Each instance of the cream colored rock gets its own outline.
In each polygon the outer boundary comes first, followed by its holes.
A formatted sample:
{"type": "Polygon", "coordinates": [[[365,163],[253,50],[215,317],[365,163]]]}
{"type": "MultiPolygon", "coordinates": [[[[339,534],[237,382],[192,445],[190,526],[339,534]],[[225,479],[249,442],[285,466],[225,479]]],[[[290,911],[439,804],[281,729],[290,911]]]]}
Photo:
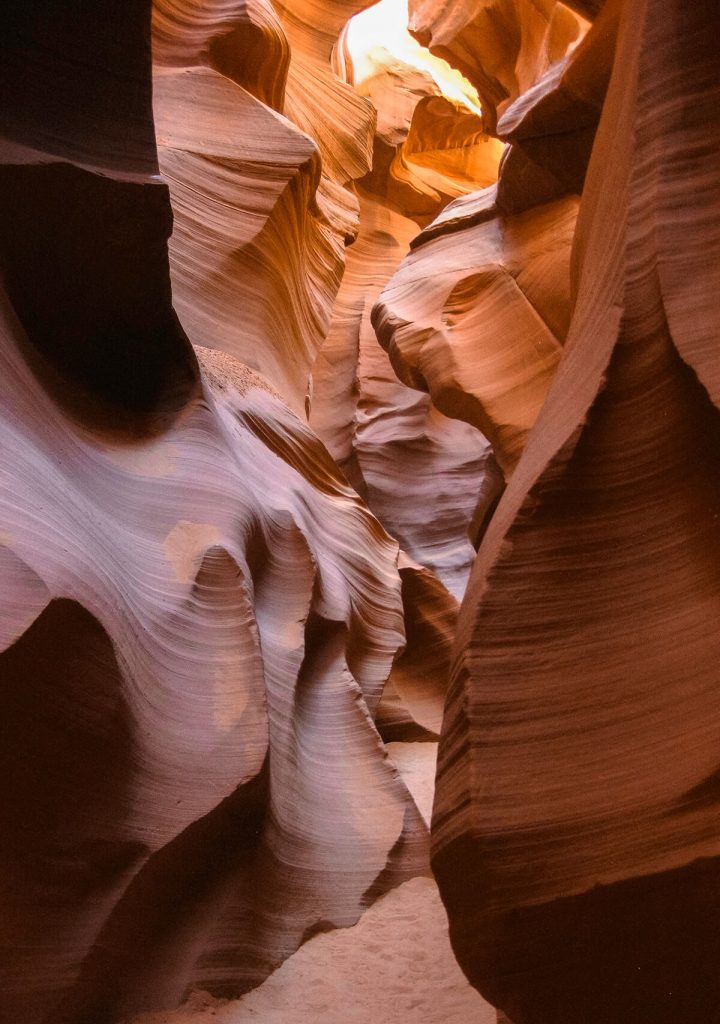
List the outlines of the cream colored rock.
{"type": "Polygon", "coordinates": [[[428,397],[414,392],[398,381],[374,334],[369,311],[417,234],[417,221],[424,222],[454,197],[494,179],[502,146],[485,135],[474,108],[473,91],[459,76],[420,48],[396,19],[396,12],[387,2],[349,22],[338,45],[338,63],[346,79],[378,106],[373,169],[360,183],[361,234],[347,252],[347,269],[336,304],[328,336],[315,364],[311,421],[346,474],[411,558],[436,572],[455,595],[460,596],[474,552],[467,536],[492,460],[488,445],[475,431],[440,414],[428,397]],[[376,46],[360,30],[360,23],[388,30],[376,46]],[[445,88],[460,99],[451,101],[438,94],[445,88]]]}
{"type": "Polygon", "coordinates": [[[437,744],[433,742],[391,742],[387,746],[389,756],[406,784],[427,825],[431,822],[437,754],[437,744]]]}
{"type": "MultiPolygon", "coordinates": [[[[332,51],[342,28],[358,8],[344,0],[333,0],[329,3],[303,0],[278,0],[277,9],[291,44],[292,52],[285,106],[286,115],[317,142],[322,161],[322,171],[317,194],[318,206],[331,231],[331,236],[339,250],[356,236],[358,229],[357,201],[349,188],[353,180],[362,177],[370,168],[372,157],[372,141],[375,124],[375,111],[370,103],[337,75],[337,64],[332,59],[332,51]]],[[[331,302],[325,309],[329,319],[331,302]]],[[[337,283],[332,294],[333,300],[337,289],[337,283]]]]}

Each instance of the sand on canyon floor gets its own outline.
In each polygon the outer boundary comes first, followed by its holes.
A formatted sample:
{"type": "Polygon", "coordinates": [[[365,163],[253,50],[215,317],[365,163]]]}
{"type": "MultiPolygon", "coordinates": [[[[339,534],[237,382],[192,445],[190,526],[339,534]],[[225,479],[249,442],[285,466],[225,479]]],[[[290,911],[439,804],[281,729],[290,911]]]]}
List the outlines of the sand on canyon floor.
{"type": "MultiPolygon", "coordinates": [[[[469,985],[456,962],[450,946],[446,915],[434,880],[415,877],[379,899],[353,927],[319,934],[308,941],[261,985],[238,1000],[219,1000],[198,991],[179,1009],[142,1014],[132,1024],[286,1024],[496,1024],[496,1011],[469,985]]],[[[390,743],[387,749],[427,821],[431,812],[437,743],[390,743]]]]}
{"type": "Polygon", "coordinates": [[[266,1024],[496,1024],[496,1013],[468,983],[454,959],[447,935],[447,919],[434,881],[425,877],[409,880],[377,901],[354,927],[321,934],[308,941],[259,987],[236,1001],[216,1000],[204,993],[197,992],[178,1010],[145,1014],[135,1020],[135,1024],[249,1024],[255,1022],[266,1024]]]}

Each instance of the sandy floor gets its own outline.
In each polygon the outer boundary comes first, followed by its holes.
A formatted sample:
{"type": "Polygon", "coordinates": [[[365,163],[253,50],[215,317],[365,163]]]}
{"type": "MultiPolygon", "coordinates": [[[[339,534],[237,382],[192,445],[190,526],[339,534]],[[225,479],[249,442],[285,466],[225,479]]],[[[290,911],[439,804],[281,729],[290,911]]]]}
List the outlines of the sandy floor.
{"type": "Polygon", "coordinates": [[[397,767],[423,817],[429,826],[432,808],[438,744],[431,742],[392,742],[387,745],[389,756],[397,767]]]}
{"type": "MultiPolygon", "coordinates": [[[[372,906],[354,927],[317,935],[285,962],[264,984],[237,1001],[215,1000],[203,993],[197,993],[179,1010],[142,1015],[134,1024],[283,1024],[496,1024],[496,1012],[468,985],[453,956],[447,935],[447,919],[434,881],[418,877],[395,889],[372,906]]],[[[426,820],[430,817],[437,743],[391,743],[389,750],[426,820]]]]}

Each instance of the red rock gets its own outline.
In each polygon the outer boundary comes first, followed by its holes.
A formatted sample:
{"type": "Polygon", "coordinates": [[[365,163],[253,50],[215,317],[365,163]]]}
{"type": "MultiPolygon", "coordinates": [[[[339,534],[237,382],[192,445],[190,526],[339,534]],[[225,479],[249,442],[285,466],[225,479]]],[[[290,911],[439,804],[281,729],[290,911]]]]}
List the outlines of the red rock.
{"type": "Polygon", "coordinates": [[[527,445],[482,544],[460,618],[453,685],[443,728],[434,819],[434,866],[450,916],[453,945],[467,975],[517,1024],[549,1024],[556,1021],[698,1023],[714,1018],[719,994],[713,959],[717,941],[717,718],[714,713],[719,634],[712,626],[720,598],[717,573],[718,461],[717,362],[709,356],[718,334],[717,293],[720,82],[711,26],[717,28],[717,11],[712,4],[648,3],[623,8],[615,63],[581,206],[575,252],[576,301],[564,357],[527,445]]]}

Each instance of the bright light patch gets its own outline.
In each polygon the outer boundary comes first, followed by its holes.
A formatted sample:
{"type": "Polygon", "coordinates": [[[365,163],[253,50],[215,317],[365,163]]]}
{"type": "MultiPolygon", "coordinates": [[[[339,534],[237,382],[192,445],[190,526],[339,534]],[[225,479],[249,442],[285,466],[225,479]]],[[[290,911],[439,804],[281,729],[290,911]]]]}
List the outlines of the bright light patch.
{"type": "Polygon", "coordinates": [[[408,0],[381,0],[375,6],[363,11],[351,19],[347,28],[346,44],[353,62],[354,81],[356,85],[378,73],[383,67],[395,60],[426,72],[431,76],[445,97],[460,103],[478,115],[481,111],[477,92],[461,73],[453,68],[444,60],[434,56],[408,33],[408,0]]]}

